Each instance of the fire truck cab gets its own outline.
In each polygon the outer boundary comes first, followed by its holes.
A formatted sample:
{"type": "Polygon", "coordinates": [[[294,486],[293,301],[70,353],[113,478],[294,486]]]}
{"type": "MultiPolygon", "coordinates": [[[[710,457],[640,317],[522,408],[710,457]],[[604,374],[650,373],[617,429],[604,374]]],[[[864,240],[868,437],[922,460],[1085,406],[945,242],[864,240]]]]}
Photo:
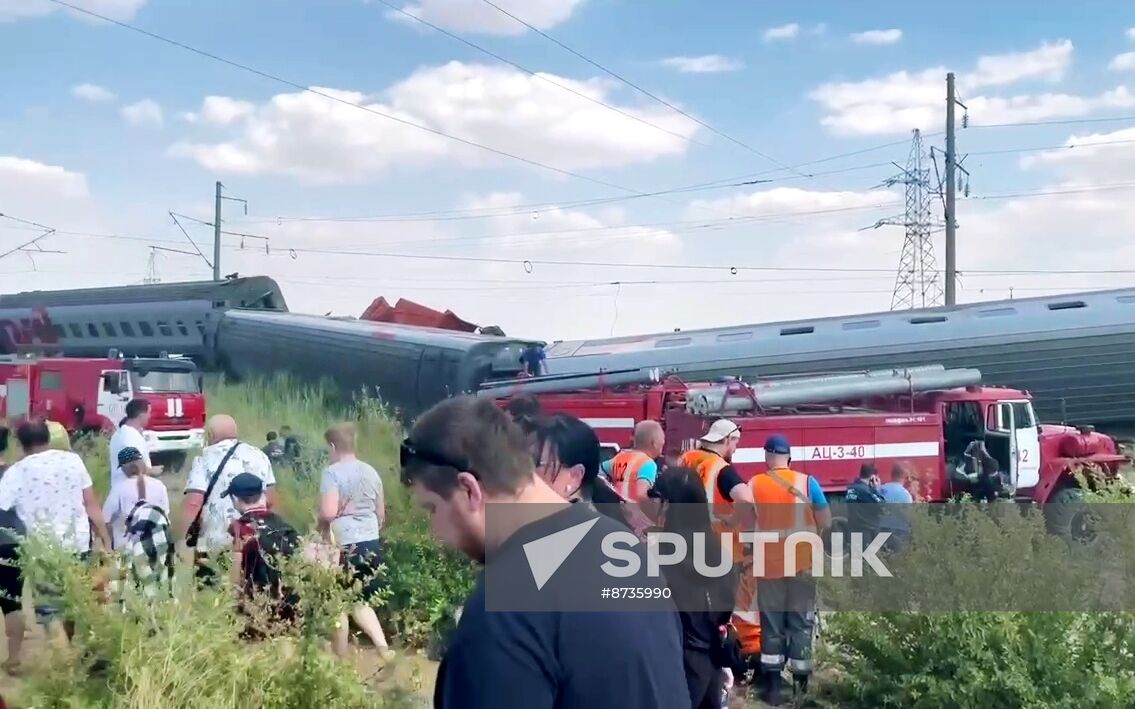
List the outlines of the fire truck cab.
{"type": "Polygon", "coordinates": [[[0,415],[9,420],[31,417],[44,417],[62,424],[74,435],[91,432],[112,433],[124,418],[127,403],[135,397],[151,403],[150,422],[144,434],[152,457],[180,463],[188,451],[203,445],[206,410],[201,375],[193,361],[175,357],[143,358],[82,358],[11,356],[0,358],[0,415]]]}

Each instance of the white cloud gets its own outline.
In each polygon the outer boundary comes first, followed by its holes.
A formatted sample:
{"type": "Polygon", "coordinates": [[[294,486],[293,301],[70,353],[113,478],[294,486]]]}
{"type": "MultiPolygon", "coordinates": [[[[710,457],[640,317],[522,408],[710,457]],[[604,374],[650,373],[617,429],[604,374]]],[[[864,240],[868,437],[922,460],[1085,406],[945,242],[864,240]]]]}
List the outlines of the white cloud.
{"type": "MultiPolygon", "coordinates": [[[[1056,82],[1062,79],[1071,63],[1073,50],[1071,42],[1063,40],[1055,43],[1045,43],[1031,51],[979,57],[971,72],[958,74],[958,88],[969,109],[969,115],[974,124],[1079,116],[1100,108],[1129,106],[1131,98],[1123,86],[1094,97],[1061,93],[1020,94],[1011,96],[990,96],[977,92],[995,87],[1004,87],[1024,81],[1056,82]]],[[[917,72],[902,71],[861,81],[824,83],[808,94],[826,111],[820,122],[834,133],[845,135],[876,135],[906,132],[914,128],[936,127],[942,121],[942,104],[944,100],[946,67],[935,67],[917,72]]]]}
{"type": "Polygon", "coordinates": [[[778,187],[745,193],[739,193],[727,198],[693,200],[687,210],[690,217],[705,217],[711,212],[723,217],[736,218],[750,218],[806,216],[811,217],[877,207],[884,209],[893,208],[900,197],[895,193],[881,190],[867,191],[818,191],[795,188],[778,187]]]}
{"type": "Polygon", "coordinates": [[[960,80],[963,87],[972,88],[1009,85],[1027,79],[1058,81],[1063,78],[1072,61],[1074,48],[1071,40],[1062,40],[1055,43],[1045,42],[1035,50],[979,57],[974,72],[960,80]]]}
{"type": "Polygon", "coordinates": [[[742,62],[731,58],[716,54],[692,57],[688,56],[669,57],[660,61],[663,66],[675,69],[682,73],[716,73],[736,71],[744,66],[742,62]]]}
{"type": "Polygon", "coordinates": [[[129,124],[136,127],[146,127],[161,128],[164,122],[163,112],[161,106],[151,99],[144,99],[135,103],[125,106],[121,110],[121,114],[124,120],[129,124]]]}
{"type": "Polygon", "coordinates": [[[1135,27],[1132,27],[1127,30],[1125,34],[1130,39],[1134,41],[1135,41],[1135,27]]]}
{"type": "Polygon", "coordinates": [[[108,102],[116,100],[116,95],[103,87],[89,83],[84,83],[73,87],[71,93],[74,97],[91,103],[108,102]]]}
{"type": "Polygon", "coordinates": [[[883,30],[870,30],[851,34],[850,37],[853,43],[867,45],[886,45],[898,43],[902,39],[903,33],[901,29],[885,29],[883,30]]]}
{"type": "MultiPolygon", "coordinates": [[[[404,5],[400,8],[410,15],[447,29],[455,31],[504,36],[524,35],[528,28],[481,0],[419,0],[404,5]]],[[[547,30],[567,21],[585,0],[494,0],[494,4],[518,18],[541,30],[547,30]]],[[[385,14],[389,19],[414,24],[418,24],[400,12],[389,10],[385,14]]]]}
{"type": "Polygon", "coordinates": [[[208,96],[203,101],[201,111],[185,113],[183,117],[187,122],[194,123],[202,122],[210,125],[223,126],[228,125],[250,116],[254,113],[256,107],[253,103],[222,96],[208,96]]]}
{"type": "MultiPolygon", "coordinates": [[[[353,90],[317,89],[347,102],[517,155],[568,170],[645,163],[661,157],[683,154],[686,141],[573,95],[549,83],[505,67],[454,63],[421,69],[375,98],[353,90]]],[[[233,124],[236,133],[217,143],[179,143],[170,148],[173,155],[192,158],[210,170],[244,174],[286,174],[318,182],[358,181],[397,164],[421,165],[442,160],[469,166],[496,165],[506,159],[312,93],[279,94],[233,124]]],[[[625,105],[620,109],[680,135],[694,136],[698,124],[666,109],[625,105]]],[[[548,75],[556,82],[599,100],[614,104],[611,82],[596,79],[579,81],[548,75]]]]}
{"type": "Polygon", "coordinates": [[[790,23],[782,26],[769,28],[764,32],[763,37],[766,42],[795,39],[798,36],[800,29],[799,23],[790,23]]]}
{"type": "Polygon", "coordinates": [[[60,166],[49,165],[32,160],[13,156],[0,155],[0,183],[3,187],[6,196],[14,205],[38,201],[43,198],[67,200],[84,199],[89,195],[86,179],[83,174],[69,171],[60,166]]]}
{"type": "MultiPolygon", "coordinates": [[[[0,23],[45,16],[59,10],[65,10],[66,14],[82,19],[89,20],[90,16],[75,12],[45,0],[0,0],[0,23]]],[[[140,8],[145,4],[146,0],[69,0],[77,7],[91,11],[115,20],[126,21],[132,20],[140,8]]]]}
{"type": "Polygon", "coordinates": [[[1126,52],[1115,56],[1109,64],[1109,69],[1116,71],[1128,71],[1135,70],[1135,52],[1126,52]]]}
{"type": "Polygon", "coordinates": [[[1026,169],[1045,168],[1057,170],[1067,179],[1079,182],[1089,182],[1112,183],[1135,177],[1135,128],[1124,128],[1112,132],[1070,136],[1065,142],[1065,148],[1042,152],[1022,157],[1021,166],[1026,169]]]}

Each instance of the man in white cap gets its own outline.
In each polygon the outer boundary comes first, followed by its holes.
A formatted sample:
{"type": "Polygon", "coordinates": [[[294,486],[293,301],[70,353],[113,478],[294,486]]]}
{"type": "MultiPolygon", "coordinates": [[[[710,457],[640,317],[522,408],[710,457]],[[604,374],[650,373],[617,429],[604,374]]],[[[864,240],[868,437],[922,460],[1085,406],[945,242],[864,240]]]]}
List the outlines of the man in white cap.
{"type": "Polygon", "coordinates": [[[705,487],[708,502],[713,506],[714,518],[727,526],[740,522],[751,522],[753,499],[751,490],[731,464],[732,457],[736,451],[741,437],[741,428],[730,419],[717,419],[700,439],[698,449],[685,452],[680,458],[679,465],[690,468],[696,471],[705,487]],[[734,510],[734,503],[743,502],[741,510],[734,510]]]}

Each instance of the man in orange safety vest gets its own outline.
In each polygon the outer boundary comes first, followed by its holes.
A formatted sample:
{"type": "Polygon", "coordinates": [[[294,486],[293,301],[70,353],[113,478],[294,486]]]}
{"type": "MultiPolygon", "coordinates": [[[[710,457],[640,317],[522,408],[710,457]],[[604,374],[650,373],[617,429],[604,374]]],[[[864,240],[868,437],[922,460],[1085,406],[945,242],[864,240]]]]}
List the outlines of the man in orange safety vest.
{"type": "Polygon", "coordinates": [[[741,430],[737,424],[727,419],[717,419],[698,441],[699,448],[684,452],[679,461],[679,465],[695,470],[706,490],[707,500],[711,505],[711,513],[716,531],[732,531],[739,524],[746,524],[751,521],[753,497],[750,490],[730,462],[740,442],[741,430]],[[737,502],[742,503],[742,510],[735,507],[737,502]]]}
{"type": "Polygon", "coordinates": [[[657,479],[658,467],[656,459],[662,455],[665,441],[665,435],[662,427],[657,421],[645,420],[638,423],[634,430],[633,447],[621,451],[601,466],[601,472],[624,499],[643,505],[648,502],[647,493],[657,479]]]}
{"type": "Polygon", "coordinates": [[[757,602],[761,632],[760,669],[760,700],[775,706],[781,704],[782,674],[787,660],[798,693],[805,693],[812,668],[812,636],[816,605],[815,579],[811,574],[814,553],[823,553],[822,544],[817,552],[809,542],[818,540],[817,536],[788,542],[789,536],[796,532],[808,532],[818,535],[831,526],[831,512],[822,489],[814,477],[791,470],[791,445],[783,435],[772,435],[767,440],[763,449],[767,471],[756,475],[749,482],[756,509],[756,532],[777,534],[777,541],[758,540],[754,550],[757,602]]]}

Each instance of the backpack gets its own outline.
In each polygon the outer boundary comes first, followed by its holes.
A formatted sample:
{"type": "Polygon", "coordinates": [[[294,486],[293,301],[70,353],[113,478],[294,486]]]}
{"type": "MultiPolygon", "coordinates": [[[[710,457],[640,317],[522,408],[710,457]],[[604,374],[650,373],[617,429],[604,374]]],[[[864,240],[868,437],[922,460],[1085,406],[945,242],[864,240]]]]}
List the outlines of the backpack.
{"type": "Polygon", "coordinates": [[[251,513],[243,516],[239,521],[250,529],[251,535],[243,545],[241,555],[241,568],[246,594],[250,598],[258,594],[267,594],[277,600],[276,614],[280,620],[289,620],[294,618],[298,597],[293,591],[282,583],[280,572],[281,560],[296,555],[301,545],[299,536],[295,529],[277,515],[270,513],[251,513]]]}
{"type": "Polygon", "coordinates": [[[0,509],[0,547],[13,547],[18,546],[26,535],[26,527],[18,515],[14,507],[6,510],[0,509]]]}
{"type": "Polygon", "coordinates": [[[129,575],[133,583],[147,596],[153,596],[164,585],[172,596],[176,551],[168,515],[158,506],[143,499],[137,502],[127,516],[125,527],[127,546],[123,551],[129,558],[129,575]]]}

